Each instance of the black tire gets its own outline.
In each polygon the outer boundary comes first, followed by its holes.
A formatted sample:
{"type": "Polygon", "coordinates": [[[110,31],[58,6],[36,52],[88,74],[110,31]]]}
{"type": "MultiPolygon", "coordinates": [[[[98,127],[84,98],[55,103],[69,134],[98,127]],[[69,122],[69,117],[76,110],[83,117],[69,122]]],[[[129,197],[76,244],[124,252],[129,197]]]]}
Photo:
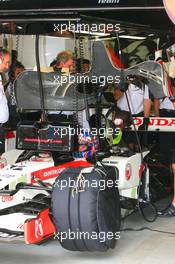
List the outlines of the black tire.
{"type": "MultiPolygon", "coordinates": [[[[54,185],[52,196],[52,206],[53,220],[60,239],[60,234],[68,234],[69,230],[75,234],[80,233],[87,234],[90,236],[81,238],[77,236],[73,239],[69,237],[59,242],[66,249],[76,251],[106,251],[110,248],[114,248],[116,240],[119,238],[121,212],[120,211],[120,206],[119,193],[117,187],[110,188],[106,188],[100,192],[98,188],[87,188],[84,192],[80,192],[72,199],[72,193],[70,188],[60,189],[57,183],[63,179],[67,181],[71,178],[76,178],[72,175],[78,175],[81,169],[70,168],[63,172],[54,185]],[[92,239],[92,234],[97,234],[97,239],[92,239]],[[109,234],[110,238],[107,238],[109,234]]],[[[99,175],[94,169],[93,172],[85,175],[91,183],[94,178],[98,181],[102,179],[102,175],[99,175]]],[[[110,166],[108,176],[104,178],[112,179],[112,175],[115,171],[110,166]]]]}

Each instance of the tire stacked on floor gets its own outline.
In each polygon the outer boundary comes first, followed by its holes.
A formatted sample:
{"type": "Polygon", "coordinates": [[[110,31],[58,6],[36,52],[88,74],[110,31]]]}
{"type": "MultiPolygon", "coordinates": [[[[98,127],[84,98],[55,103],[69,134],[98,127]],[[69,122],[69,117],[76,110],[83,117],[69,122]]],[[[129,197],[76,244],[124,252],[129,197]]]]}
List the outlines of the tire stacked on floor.
{"type": "Polygon", "coordinates": [[[111,248],[114,248],[116,240],[119,238],[120,222],[120,208],[119,195],[117,186],[118,172],[117,168],[106,166],[105,168],[101,166],[95,166],[97,167],[77,168],[69,168],[63,171],[59,177],[57,178],[53,188],[52,199],[52,205],[53,219],[57,232],[56,236],[60,241],[61,245],[66,249],[74,251],[106,251],[111,248]]]}

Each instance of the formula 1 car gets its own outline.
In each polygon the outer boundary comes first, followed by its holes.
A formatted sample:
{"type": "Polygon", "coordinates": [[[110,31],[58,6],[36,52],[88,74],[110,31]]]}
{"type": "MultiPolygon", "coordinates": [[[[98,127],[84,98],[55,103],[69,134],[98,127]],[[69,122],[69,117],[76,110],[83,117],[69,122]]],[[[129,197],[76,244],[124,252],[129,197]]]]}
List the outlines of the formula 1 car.
{"type": "MultiPolygon", "coordinates": [[[[1,190],[0,195],[0,216],[1,238],[14,238],[24,235],[26,243],[38,243],[50,237],[54,237],[56,230],[52,218],[52,214],[50,210],[51,204],[52,186],[59,175],[62,172],[67,168],[71,167],[75,168],[83,166],[84,167],[89,167],[94,165],[84,160],[76,160],[68,162],[55,166],[52,157],[41,152],[40,156],[36,155],[32,155],[29,159],[12,164],[10,164],[0,170],[0,176],[1,182],[0,186],[1,190]]],[[[127,198],[136,199],[138,198],[138,193],[137,191],[141,175],[145,169],[141,161],[141,157],[140,153],[130,153],[126,150],[121,149],[121,153],[114,154],[108,158],[103,159],[102,163],[109,166],[116,166],[119,170],[118,187],[120,195],[127,198]]],[[[148,189],[149,175],[146,175],[147,189],[148,189]]],[[[9,154],[14,155],[13,150],[9,154]]],[[[147,195],[149,195],[149,191],[147,190],[147,195]]],[[[143,154],[146,155],[148,151],[143,154]]],[[[22,156],[19,158],[22,160],[22,156]]],[[[63,185],[65,184],[63,180],[63,185]]]]}

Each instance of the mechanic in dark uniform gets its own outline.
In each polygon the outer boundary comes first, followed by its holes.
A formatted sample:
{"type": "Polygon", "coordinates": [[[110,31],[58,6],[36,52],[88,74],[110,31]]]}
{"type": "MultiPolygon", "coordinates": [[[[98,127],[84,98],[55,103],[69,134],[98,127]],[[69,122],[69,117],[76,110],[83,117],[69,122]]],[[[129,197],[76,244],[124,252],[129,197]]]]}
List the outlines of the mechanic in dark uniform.
{"type": "Polygon", "coordinates": [[[9,112],[9,116],[8,127],[9,125],[12,130],[14,129],[15,131],[18,122],[20,121],[20,117],[18,112],[17,109],[17,104],[15,95],[15,91],[14,82],[15,80],[21,72],[22,73],[25,69],[25,68],[21,62],[17,61],[15,61],[11,66],[9,70],[9,83],[7,87],[7,91],[6,94],[8,101],[9,112]]]}
{"type": "MultiPolygon", "coordinates": [[[[171,154],[171,165],[173,174],[174,182],[174,192],[171,204],[165,209],[162,211],[158,212],[158,215],[161,216],[175,216],[175,136],[173,132],[166,132],[162,134],[160,134],[160,153],[162,153],[164,157],[169,157],[171,154]]],[[[155,99],[154,102],[155,112],[157,116],[164,117],[175,118],[175,102],[172,101],[167,97],[164,98],[159,100],[160,99],[155,99]]]]}
{"type": "Polygon", "coordinates": [[[0,48],[0,155],[5,152],[5,134],[3,126],[3,124],[7,122],[9,118],[9,112],[8,105],[2,82],[2,74],[6,72],[9,69],[11,61],[11,56],[9,52],[5,49],[0,48]]]}

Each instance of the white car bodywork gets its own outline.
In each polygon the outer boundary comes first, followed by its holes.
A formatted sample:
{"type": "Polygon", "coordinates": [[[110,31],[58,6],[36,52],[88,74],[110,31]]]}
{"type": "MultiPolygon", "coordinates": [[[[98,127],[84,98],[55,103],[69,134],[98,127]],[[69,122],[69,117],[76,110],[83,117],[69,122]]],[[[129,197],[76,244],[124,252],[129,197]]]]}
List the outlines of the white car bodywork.
{"type": "MultiPolygon", "coordinates": [[[[103,159],[102,163],[106,165],[112,166],[116,166],[117,167],[119,172],[118,187],[120,195],[128,198],[137,199],[138,195],[137,191],[140,181],[142,165],[142,161],[141,154],[139,153],[135,153],[135,154],[129,157],[117,156],[111,156],[108,158],[103,159]],[[129,174],[128,176],[128,172],[129,170],[129,174]]],[[[145,151],[144,153],[143,151],[143,159],[149,152],[150,151],[145,151]]]]}
{"type": "MultiPolygon", "coordinates": [[[[32,172],[40,170],[45,168],[52,167],[54,164],[52,159],[45,161],[31,161],[33,159],[21,162],[14,164],[9,164],[0,170],[0,189],[3,190],[7,185],[10,191],[15,190],[18,183],[23,183],[32,184],[32,172]]],[[[8,195],[4,194],[0,195],[0,210],[10,208],[30,201],[38,195],[43,195],[48,196],[47,192],[43,190],[29,189],[21,189],[12,195],[8,195]]],[[[25,221],[30,218],[34,218],[38,215],[36,213],[32,215],[31,214],[21,213],[12,213],[5,215],[0,215],[0,229],[5,229],[13,231],[18,231],[23,232],[23,226],[25,221]]],[[[15,150],[11,150],[4,155],[8,161],[16,160],[17,156],[22,153],[21,151],[15,150]]],[[[0,233],[0,238],[5,236],[2,234],[0,233]]]]}

